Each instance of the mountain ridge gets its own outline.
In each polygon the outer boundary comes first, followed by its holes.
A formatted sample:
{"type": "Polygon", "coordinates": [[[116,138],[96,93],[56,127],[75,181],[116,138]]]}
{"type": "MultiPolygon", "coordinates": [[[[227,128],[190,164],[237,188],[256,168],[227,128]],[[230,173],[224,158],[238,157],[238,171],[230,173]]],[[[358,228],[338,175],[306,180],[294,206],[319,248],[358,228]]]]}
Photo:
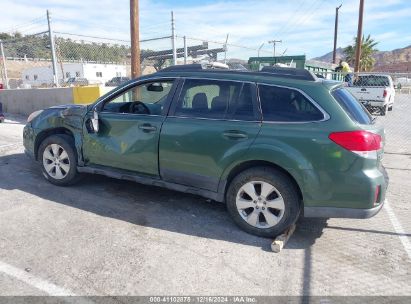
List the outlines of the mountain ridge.
{"type": "MultiPolygon", "coordinates": [[[[380,51],[376,52],[373,56],[376,61],[373,71],[388,72],[411,72],[411,45],[402,48],[398,48],[390,51],[380,51]]],[[[333,52],[331,51],[321,56],[311,59],[314,60],[331,63],[332,61],[333,52]]],[[[336,57],[338,62],[342,57],[344,59],[343,48],[338,48],[336,57]]]]}

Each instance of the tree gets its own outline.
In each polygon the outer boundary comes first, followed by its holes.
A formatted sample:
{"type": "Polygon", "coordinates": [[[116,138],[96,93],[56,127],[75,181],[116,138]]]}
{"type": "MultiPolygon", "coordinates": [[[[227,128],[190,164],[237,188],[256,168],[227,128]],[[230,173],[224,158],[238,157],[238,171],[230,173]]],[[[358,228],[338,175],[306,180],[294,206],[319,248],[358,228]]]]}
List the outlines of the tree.
{"type": "MultiPolygon", "coordinates": [[[[363,35],[362,39],[361,48],[360,67],[360,71],[370,71],[373,67],[375,63],[375,58],[372,56],[378,51],[375,47],[378,43],[368,35],[365,40],[363,35]]],[[[345,59],[351,66],[355,66],[355,56],[356,50],[357,36],[354,40],[354,44],[348,46],[344,49],[345,59]]]]}

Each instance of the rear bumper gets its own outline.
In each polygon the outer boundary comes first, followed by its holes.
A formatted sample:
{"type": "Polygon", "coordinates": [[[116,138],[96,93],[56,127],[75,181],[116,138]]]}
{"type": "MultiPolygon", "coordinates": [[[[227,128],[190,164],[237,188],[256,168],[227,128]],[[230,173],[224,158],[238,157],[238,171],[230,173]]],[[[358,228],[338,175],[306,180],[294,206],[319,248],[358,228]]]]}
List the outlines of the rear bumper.
{"type": "Polygon", "coordinates": [[[383,107],[388,104],[388,101],[382,100],[360,100],[360,101],[364,106],[373,107],[383,107]]]}
{"type": "Polygon", "coordinates": [[[340,208],[330,207],[304,207],[304,217],[319,218],[346,218],[363,219],[370,218],[374,216],[379,213],[382,208],[384,204],[384,201],[377,206],[369,209],[340,208]]]}
{"type": "Polygon", "coordinates": [[[379,204],[371,208],[354,208],[332,207],[304,207],[304,217],[319,218],[344,218],[363,219],[370,218],[376,215],[382,209],[385,202],[385,197],[389,182],[389,177],[387,171],[382,165],[380,171],[381,175],[382,181],[376,183],[381,186],[380,192],[380,196],[378,200],[379,204]]]}

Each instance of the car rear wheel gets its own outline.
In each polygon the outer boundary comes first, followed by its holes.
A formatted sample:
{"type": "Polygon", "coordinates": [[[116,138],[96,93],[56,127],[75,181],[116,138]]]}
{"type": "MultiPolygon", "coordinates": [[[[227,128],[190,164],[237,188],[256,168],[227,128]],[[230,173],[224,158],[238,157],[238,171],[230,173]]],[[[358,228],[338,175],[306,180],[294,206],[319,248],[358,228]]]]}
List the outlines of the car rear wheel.
{"type": "Polygon", "coordinates": [[[246,170],[235,177],[229,186],[226,197],[227,208],[235,223],[247,232],[258,236],[269,237],[274,237],[282,233],[293,224],[298,218],[300,210],[300,201],[297,189],[294,184],[287,175],[277,170],[267,167],[259,167],[246,170]]]}
{"type": "Polygon", "coordinates": [[[385,116],[388,109],[388,105],[386,105],[380,108],[380,112],[382,116],[385,116]]]}
{"type": "Polygon", "coordinates": [[[53,184],[63,186],[74,183],[77,179],[79,175],[77,171],[77,156],[74,149],[74,143],[71,137],[67,135],[53,135],[46,138],[41,144],[39,148],[39,160],[41,164],[43,176],[53,184]]]}

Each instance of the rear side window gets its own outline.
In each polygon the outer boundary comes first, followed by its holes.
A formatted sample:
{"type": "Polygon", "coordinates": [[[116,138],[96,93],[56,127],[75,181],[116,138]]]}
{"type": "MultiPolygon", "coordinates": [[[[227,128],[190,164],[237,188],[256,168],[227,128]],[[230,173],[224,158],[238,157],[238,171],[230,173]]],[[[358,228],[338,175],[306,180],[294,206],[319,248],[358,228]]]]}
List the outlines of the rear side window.
{"type": "Polygon", "coordinates": [[[253,96],[252,84],[239,82],[225,81],[202,79],[187,79],[184,83],[183,87],[174,112],[174,116],[190,117],[220,119],[229,119],[253,121],[257,119],[257,115],[258,109],[255,104],[253,96]]]}
{"type": "Polygon", "coordinates": [[[259,85],[259,95],[264,121],[285,122],[305,122],[322,120],[324,116],[320,110],[316,107],[300,92],[292,89],[266,85],[259,85]]]}
{"type": "Polygon", "coordinates": [[[333,96],[349,116],[354,121],[361,124],[371,124],[373,120],[372,121],[372,117],[364,106],[359,102],[357,100],[351,93],[344,88],[340,88],[331,92],[333,96]]]}

